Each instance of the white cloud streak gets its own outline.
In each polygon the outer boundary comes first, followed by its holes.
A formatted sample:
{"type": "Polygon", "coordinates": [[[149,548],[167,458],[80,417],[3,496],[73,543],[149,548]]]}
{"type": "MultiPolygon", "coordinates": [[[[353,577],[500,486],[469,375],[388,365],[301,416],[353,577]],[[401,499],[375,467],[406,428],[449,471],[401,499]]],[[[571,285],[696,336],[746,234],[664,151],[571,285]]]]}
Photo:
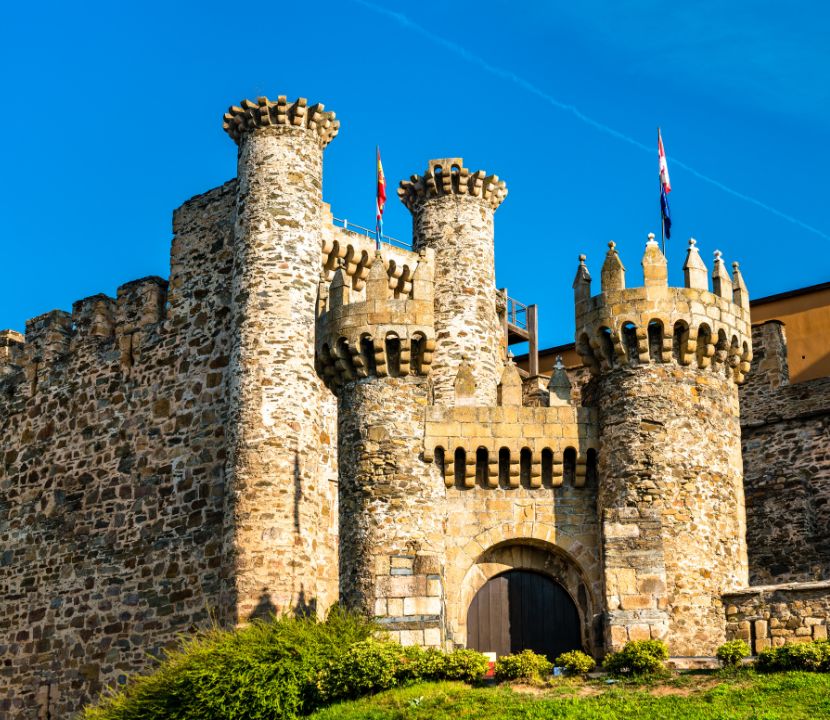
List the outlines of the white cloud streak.
{"type": "MultiPolygon", "coordinates": [[[[411,20],[408,16],[365,0],[353,0],[358,4],[376,13],[388,17],[407,29],[424,37],[434,44],[443,47],[472,64],[495,76],[512,83],[556,108],[569,113],[585,124],[605,134],[609,135],[638,149],[652,154],[656,152],[656,148],[646,145],[630,136],[586,115],[574,105],[561,101],[524,78],[509,70],[493,65],[486,60],[456,43],[436,34],[411,20]]],[[[758,199],[741,192],[699,171],[673,156],[669,156],[673,166],[678,166],[697,178],[735,197],[764,210],[777,217],[828,240],[830,235],[788,214],[777,209],[758,199]]]]}

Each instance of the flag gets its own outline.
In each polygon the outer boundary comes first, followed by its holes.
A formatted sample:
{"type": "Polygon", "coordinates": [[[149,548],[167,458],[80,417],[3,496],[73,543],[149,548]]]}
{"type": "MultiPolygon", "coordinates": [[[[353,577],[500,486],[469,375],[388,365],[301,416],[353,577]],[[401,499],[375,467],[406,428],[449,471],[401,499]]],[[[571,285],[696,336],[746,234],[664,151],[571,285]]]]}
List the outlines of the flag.
{"type": "Polygon", "coordinates": [[[376,148],[377,160],[377,178],[376,201],[376,225],[377,243],[379,247],[381,241],[383,228],[383,216],[385,204],[387,198],[386,191],[386,182],[382,167],[381,158],[379,147],[376,148]]]}
{"type": "Polygon", "coordinates": [[[668,199],[668,195],[671,191],[671,186],[664,147],[659,127],[658,130],[658,147],[660,191],[660,200],[662,221],[665,237],[670,239],[671,227],[671,220],[668,199]]]}

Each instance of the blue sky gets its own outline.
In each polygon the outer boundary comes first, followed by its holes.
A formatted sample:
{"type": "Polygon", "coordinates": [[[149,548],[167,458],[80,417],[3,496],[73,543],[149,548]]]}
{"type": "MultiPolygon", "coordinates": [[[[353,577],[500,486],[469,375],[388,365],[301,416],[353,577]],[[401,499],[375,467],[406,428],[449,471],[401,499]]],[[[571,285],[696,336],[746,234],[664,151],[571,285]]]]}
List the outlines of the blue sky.
{"type": "MultiPolygon", "coordinates": [[[[655,128],[662,125],[673,185],[674,234],[668,250],[672,282],[679,284],[687,237],[694,234],[709,266],[715,248],[740,263],[752,297],[830,280],[827,167],[830,163],[830,4],[815,2],[585,2],[513,3],[492,1],[404,4],[344,0],[336,3],[61,3],[15,4],[5,11],[0,33],[1,95],[5,131],[0,142],[0,241],[5,262],[0,287],[0,326],[22,330],[26,319],[99,291],[113,294],[119,284],[148,274],[168,275],[172,209],[235,175],[235,147],[220,129],[223,110],[245,97],[288,95],[323,102],[342,119],[341,133],[326,151],[324,195],[337,215],[368,226],[373,222],[374,146],[379,143],[389,184],[424,170],[431,157],[462,156],[471,169],[482,168],[506,180],[510,194],[496,215],[497,282],[521,301],[539,303],[542,345],[569,342],[573,331],[571,284],[578,254],[584,251],[596,279],[608,240],[616,240],[633,286],[642,282],[639,264],[647,232],[659,232],[655,128]]],[[[392,193],[384,226],[388,235],[410,237],[409,214],[392,193]]]]}

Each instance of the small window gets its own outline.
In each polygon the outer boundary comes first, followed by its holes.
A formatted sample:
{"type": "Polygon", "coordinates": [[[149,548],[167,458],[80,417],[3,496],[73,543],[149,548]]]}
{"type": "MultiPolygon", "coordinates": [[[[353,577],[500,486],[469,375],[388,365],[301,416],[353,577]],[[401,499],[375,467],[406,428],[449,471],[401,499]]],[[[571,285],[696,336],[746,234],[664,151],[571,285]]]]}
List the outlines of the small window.
{"type": "Polygon", "coordinates": [[[553,482],[553,454],[551,448],[544,448],[541,453],[541,481],[544,486],[552,486],[553,482]]]}
{"type": "Polygon", "coordinates": [[[476,452],[476,483],[483,488],[488,486],[489,463],[488,450],[483,447],[479,447],[476,452]]]}
{"type": "Polygon", "coordinates": [[[563,479],[566,484],[575,485],[576,466],[577,454],[575,448],[569,447],[564,451],[563,458],[563,479]]]}

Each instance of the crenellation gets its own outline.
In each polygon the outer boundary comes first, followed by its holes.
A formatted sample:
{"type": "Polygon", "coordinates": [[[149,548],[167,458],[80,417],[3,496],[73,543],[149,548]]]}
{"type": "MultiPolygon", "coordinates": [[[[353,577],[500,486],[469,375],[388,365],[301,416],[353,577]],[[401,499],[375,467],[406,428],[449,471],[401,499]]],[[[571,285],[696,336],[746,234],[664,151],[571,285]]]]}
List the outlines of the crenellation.
{"type": "Polygon", "coordinates": [[[499,179],[497,175],[488,175],[482,170],[472,172],[463,166],[463,158],[431,159],[423,176],[412,175],[410,179],[401,181],[398,191],[399,198],[412,213],[424,200],[451,195],[467,195],[481,199],[495,211],[507,196],[506,183],[499,179]]]}
{"type": "MultiPolygon", "coordinates": [[[[650,235],[644,258],[644,273],[651,283],[639,288],[624,288],[605,291],[593,298],[587,294],[578,299],[576,307],[577,350],[595,374],[620,366],[636,367],[651,362],[669,363],[675,361],[682,366],[688,366],[695,362],[700,369],[710,368],[733,378],[736,383],[742,383],[752,358],[748,307],[732,302],[731,290],[729,300],[697,287],[674,288],[665,286],[666,268],[665,259],[650,235]]],[[[574,286],[590,288],[590,281],[582,259],[574,286]]],[[[696,251],[694,245],[690,245],[686,266],[696,251]]],[[[617,251],[612,248],[609,255],[617,251]]]]}
{"type": "Polygon", "coordinates": [[[269,128],[290,130],[294,128],[306,130],[316,138],[321,147],[324,147],[337,136],[340,124],[334,112],[326,111],[323,104],[319,103],[309,106],[307,99],[301,97],[290,104],[285,96],[279,96],[275,102],[265,97],[259,97],[256,103],[246,99],[241,102],[242,107],[231,106],[223,118],[223,128],[238,145],[245,134],[257,129],[269,128]]]}
{"type": "Polygon", "coordinates": [[[75,330],[75,336],[73,340],[73,345],[91,340],[100,340],[114,337],[117,311],[117,300],[104,294],[98,294],[74,302],[72,306],[72,319],[75,330]]]}
{"type": "Polygon", "coordinates": [[[26,321],[25,346],[27,364],[50,365],[64,358],[69,352],[73,329],[72,315],[62,310],[53,310],[26,321]]]}
{"type": "Polygon", "coordinates": [[[143,329],[147,326],[162,322],[165,318],[165,308],[167,300],[168,281],[160,277],[152,276],[132,281],[119,286],[117,290],[117,303],[115,315],[117,334],[126,335],[143,329]]]}

